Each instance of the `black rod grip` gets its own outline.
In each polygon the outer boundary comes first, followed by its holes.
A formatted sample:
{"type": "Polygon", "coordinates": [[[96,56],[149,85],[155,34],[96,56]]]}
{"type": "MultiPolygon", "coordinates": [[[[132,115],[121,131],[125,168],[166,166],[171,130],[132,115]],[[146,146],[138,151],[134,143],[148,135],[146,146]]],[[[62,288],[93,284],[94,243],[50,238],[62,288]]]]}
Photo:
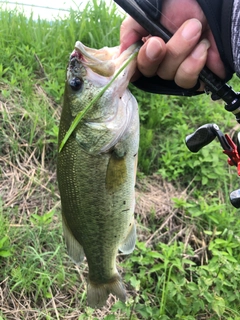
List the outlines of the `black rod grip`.
{"type": "Polygon", "coordinates": [[[187,136],[185,141],[188,148],[191,152],[196,153],[205,146],[212,142],[216,137],[216,133],[214,129],[213,131],[212,129],[215,124],[205,124],[197,129],[195,132],[187,136]]]}
{"type": "MultiPolygon", "coordinates": [[[[200,80],[204,82],[207,86],[207,90],[212,92],[213,96],[211,97],[215,100],[220,98],[227,103],[226,107],[225,107],[227,111],[233,112],[236,116],[237,121],[240,122],[240,95],[237,93],[221,79],[216,75],[212,71],[206,67],[204,67],[199,76],[200,80]]],[[[135,20],[147,31],[152,35],[160,37],[167,43],[173,35],[163,26],[157,21],[153,19],[147,15],[145,13],[135,1],[136,0],[113,0],[121,7],[135,20]]]]}

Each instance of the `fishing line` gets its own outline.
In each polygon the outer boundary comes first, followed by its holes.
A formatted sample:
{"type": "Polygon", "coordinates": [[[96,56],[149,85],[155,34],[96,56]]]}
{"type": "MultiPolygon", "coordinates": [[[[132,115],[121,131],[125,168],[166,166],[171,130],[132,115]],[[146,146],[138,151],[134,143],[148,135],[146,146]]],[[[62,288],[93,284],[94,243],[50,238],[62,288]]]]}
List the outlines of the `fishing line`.
{"type": "MultiPolygon", "coordinates": [[[[152,9],[154,11],[160,13],[160,15],[166,19],[176,30],[178,29],[177,25],[170,20],[164,13],[153,5],[149,0],[145,0],[152,9]]],[[[119,7],[121,9],[122,9],[120,5],[119,7]]],[[[138,5],[137,2],[136,5],[138,5]]],[[[142,8],[141,10],[143,11],[142,8]]],[[[124,12],[126,13],[125,10],[124,12]]],[[[158,22],[160,22],[159,20],[158,22]]]]}
{"type": "Polygon", "coordinates": [[[156,12],[157,12],[162,16],[170,23],[171,23],[171,24],[174,28],[178,29],[177,25],[170,20],[162,11],[157,9],[149,0],[145,0],[145,2],[147,2],[152,9],[156,12]]]}

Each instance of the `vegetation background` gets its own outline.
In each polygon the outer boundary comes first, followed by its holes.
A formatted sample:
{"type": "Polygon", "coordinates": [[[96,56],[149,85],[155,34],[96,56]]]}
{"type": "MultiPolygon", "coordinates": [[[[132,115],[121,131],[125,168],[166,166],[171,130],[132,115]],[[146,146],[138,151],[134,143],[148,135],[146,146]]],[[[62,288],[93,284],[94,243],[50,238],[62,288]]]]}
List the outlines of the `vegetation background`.
{"type": "MultiPolygon", "coordinates": [[[[59,195],[56,180],[57,134],[63,94],[66,65],[76,40],[80,40],[88,46],[95,48],[119,45],[119,29],[122,19],[115,6],[106,7],[105,1],[92,0],[82,12],[71,12],[69,18],[54,21],[34,20],[16,11],[0,11],[0,165],[0,314],[0,320],[35,319],[107,319],[188,319],[240,319],[240,230],[239,211],[230,205],[229,192],[240,187],[235,168],[230,168],[218,142],[214,141],[196,154],[190,153],[183,142],[186,136],[204,123],[217,123],[220,129],[234,137],[239,129],[233,116],[225,111],[222,102],[212,102],[209,96],[204,95],[192,98],[184,98],[153,95],[131,88],[139,103],[141,124],[141,141],[140,145],[136,216],[138,227],[138,241],[134,253],[127,257],[119,256],[119,266],[128,290],[128,301],[125,305],[110,297],[106,306],[100,310],[93,310],[86,305],[86,263],[77,268],[67,257],[62,235],[59,195]]],[[[232,83],[237,91],[240,87],[237,80],[233,78],[232,83]]]]}

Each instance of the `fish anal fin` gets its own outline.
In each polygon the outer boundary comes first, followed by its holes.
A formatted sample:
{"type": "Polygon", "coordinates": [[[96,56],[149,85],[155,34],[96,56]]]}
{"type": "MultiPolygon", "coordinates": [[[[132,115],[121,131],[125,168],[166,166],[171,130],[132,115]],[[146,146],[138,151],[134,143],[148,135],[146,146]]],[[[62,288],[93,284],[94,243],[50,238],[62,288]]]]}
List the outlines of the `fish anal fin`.
{"type": "Polygon", "coordinates": [[[129,231],[125,239],[124,240],[121,244],[119,248],[120,251],[124,254],[128,254],[132,253],[135,247],[136,239],[136,225],[134,220],[129,227],[129,231]]]}
{"type": "Polygon", "coordinates": [[[93,308],[100,308],[105,305],[109,295],[111,293],[113,294],[123,302],[127,301],[126,300],[126,294],[125,289],[122,283],[120,276],[117,274],[118,275],[114,276],[111,280],[106,283],[101,284],[97,284],[93,283],[89,280],[88,284],[87,299],[88,305],[93,308]]]}
{"type": "Polygon", "coordinates": [[[64,236],[67,248],[68,254],[73,261],[77,264],[80,264],[83,260],[85,255],[84,252],[83,248],[73,235],[64,218],[64,216],[63,215],[62,223],[64,236]]]}

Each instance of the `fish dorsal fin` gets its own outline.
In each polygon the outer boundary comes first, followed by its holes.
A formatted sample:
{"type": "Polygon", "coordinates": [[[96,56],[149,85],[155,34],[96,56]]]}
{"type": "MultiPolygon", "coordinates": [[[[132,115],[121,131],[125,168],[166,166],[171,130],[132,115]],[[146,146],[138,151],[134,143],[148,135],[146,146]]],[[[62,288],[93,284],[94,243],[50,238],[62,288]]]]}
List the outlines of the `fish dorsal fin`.
{"type": "Polygon", "coordinates": [[[135,247],[136,239],[136,226],[135,221],[133,221],[130,226],[129,231],[126,237],[120,246],[119,249],[123,254],[128,254],[132,253],[135,247]]]}
{"type": "Polygon", "coordinates": [[[67,248],[68,254],[73,261],[77,264],[80,264],[83,260],[85,255],[84,252],[83,248],[73,235],[64,218],[64,216],[63,215],[62,223],[64,236],[67,248]]]}

